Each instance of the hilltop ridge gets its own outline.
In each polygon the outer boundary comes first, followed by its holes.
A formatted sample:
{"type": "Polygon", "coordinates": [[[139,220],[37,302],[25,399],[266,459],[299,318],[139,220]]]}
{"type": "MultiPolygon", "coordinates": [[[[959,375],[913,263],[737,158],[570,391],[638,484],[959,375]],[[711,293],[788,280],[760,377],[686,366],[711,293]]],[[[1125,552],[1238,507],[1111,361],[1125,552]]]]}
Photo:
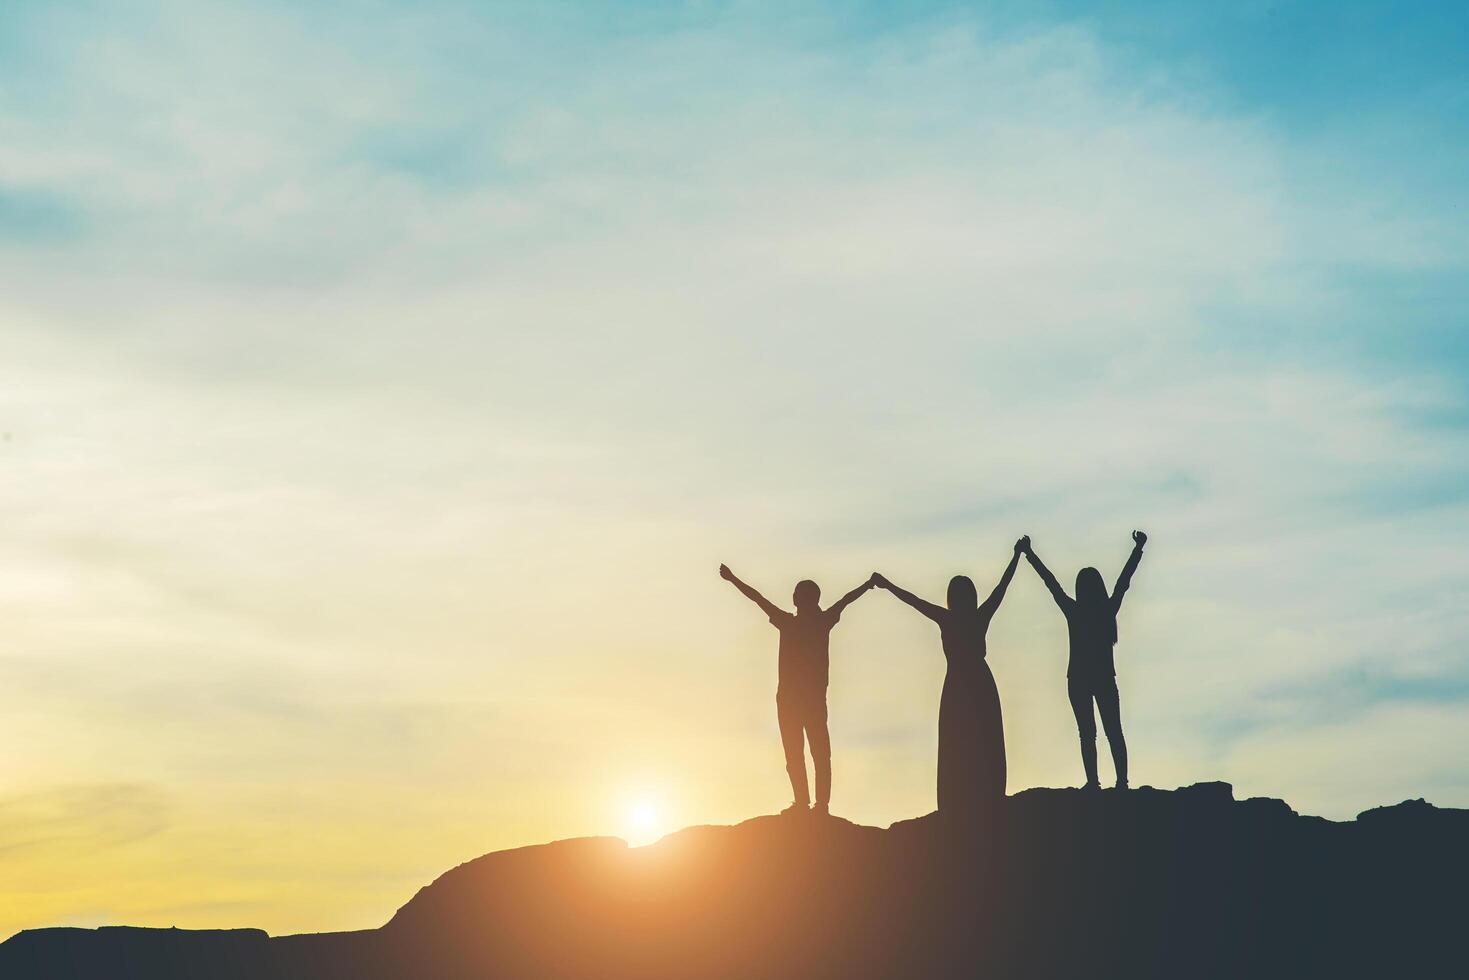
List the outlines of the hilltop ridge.
{"type": "Polygon", "coordinates": [[[1297,814],[1281,799],[1235,800],[1228,783],[1204,783],[1172,791],[1141,788],[1124,793],[1037,789],[1016,794],[991,826],[950,826],[935,813],[879,830],[835,817],[757,817],[736,825],[688,827],[644,848],[631,848],[617,838],[582,838],[495,852],[453,868],[422,888],[378,930],[271,938],[257,930],[42,929],[25,932],[0,945],[0,977],[230,978],[695,977],[1266,977],[1387,975],[1465,969],[1462,932],[1469,878],[1469,811],[1437,808],[1421,800],[1371,810],[1344,824],[1297,814]]]}

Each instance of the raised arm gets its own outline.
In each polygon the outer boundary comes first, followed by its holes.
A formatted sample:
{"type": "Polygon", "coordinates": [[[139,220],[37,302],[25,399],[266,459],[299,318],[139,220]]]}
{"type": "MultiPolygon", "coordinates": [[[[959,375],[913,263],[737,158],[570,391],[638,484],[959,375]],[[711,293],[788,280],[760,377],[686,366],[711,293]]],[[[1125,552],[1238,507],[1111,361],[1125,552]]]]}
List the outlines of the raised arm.
{"type": "Polygon", "coordinates": [[[922,599],[892,583],[879,573],[874,572],[872,578],[876,585],[886,589],[902,601],[923,615],[936,623],[941,622],[945,611],[944,608],[922,599]]]}
{"type": "Polygon", "coordinates": [[[1140,562],[1144,546],[1147,540],[1147,535],[1138,529],[1133,532],[1134,547],[1118,578],[1113,590],[1112,601],[1114,612],[1119,610],[1124,596],[1130,586],[1132,577],[1140,562]]]}
{"type": "Polygon", "coordinates": [[[834,620],[840,617],[845,608],[876,585],[875,577],[870,578],[846,594],[827,610],[827,614],[834,620]]]}
{"type": "Polygon", "coordinates": [[[728,581],[738,589],[742,594],[755,603],[770,617],[774,617],[783,612],[752,587],[742,581],[725,565],[721,564],[719,571],[721,577],[728,581]]]}
{"type": "Polygon", "coordinates": [[[1050,592],[1055,602],[1064,612],[1072,601],[1062,588],[1054,576],[1035,553],[1032,547],[1027,545],[1025,552],[1028,560],[1050,592]]]}
{"type": "Polygon", "coordinates": [[[1017,567],[1020,556],[1025,549],[1029,547],[1029,536],[1024,536],[1015,543],[1013,554],[999,581],[990,595],[980,606],[981,612],[988,616],[992,616],[997,610],[1003,599],[1017,567]]]}

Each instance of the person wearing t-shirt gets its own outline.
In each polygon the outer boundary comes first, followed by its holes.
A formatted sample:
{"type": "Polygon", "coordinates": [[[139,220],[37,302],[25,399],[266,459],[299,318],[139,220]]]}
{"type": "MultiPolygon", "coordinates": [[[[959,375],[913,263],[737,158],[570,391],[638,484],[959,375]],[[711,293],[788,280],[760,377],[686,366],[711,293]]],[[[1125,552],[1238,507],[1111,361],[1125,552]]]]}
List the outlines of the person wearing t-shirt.
{"type": "Polygon", "coordinates": [[[819,607],[820,589],[813,580],[798,581],[793,593],[794,615],[778,607],[733,574],[727,565],[720,565],[719,574],[760,607],[780,633],[778,662],[777,717],[794,800],[784,813],[806,812],[811,805],[805,761],[805,744],[809,742],[815,772],[816,788],[815,810],[819,813],[828,813],[831,795],[831,768],[826,696],[829,672],[829,637],[845,608],[875,585],[871,578],[824,611],[819,607]]]}

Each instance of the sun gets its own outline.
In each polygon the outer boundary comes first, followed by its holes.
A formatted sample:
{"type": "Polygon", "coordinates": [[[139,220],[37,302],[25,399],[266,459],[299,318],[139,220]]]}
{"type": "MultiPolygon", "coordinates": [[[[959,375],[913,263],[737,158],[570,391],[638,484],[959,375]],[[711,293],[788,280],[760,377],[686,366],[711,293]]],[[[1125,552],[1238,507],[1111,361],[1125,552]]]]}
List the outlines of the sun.
{"type": "Polygon", "coordinates": [[[649,796],[631,797],[625,804],[623,816],[624,836],[630,845],[636,847],[652,843],[664,835],[668,828],[663,806],[656,798],[649,796]]]}

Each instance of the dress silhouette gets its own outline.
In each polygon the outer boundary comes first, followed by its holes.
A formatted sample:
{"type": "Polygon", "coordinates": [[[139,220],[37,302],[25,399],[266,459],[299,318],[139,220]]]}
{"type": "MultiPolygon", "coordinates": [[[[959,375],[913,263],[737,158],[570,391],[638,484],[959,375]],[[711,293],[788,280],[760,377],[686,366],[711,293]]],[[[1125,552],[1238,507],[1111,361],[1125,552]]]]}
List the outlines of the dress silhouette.
{"type": "Polygon", "coordinates": [[[1007,770],[1002,711],[997,687],[986,661],[986,632],[1004,596],[1028,539],[1021,538],[1000,580],[984,603],[978,603],[974,583],[967,576],[955,576],[948,585],[948,608],[929,603],[874,573],[876,583],[938,625],[947,667],[940,703],[937,790],[938,811],[949,817],[986,816],[1005,796],[1007,770]]]}
{"type": "Polygon", "coordinates": [[[845,608],[876,584],[871,578],[824,611],[819,605],[820,588],[810,579],[798,582],[793,592],[794,614],[779,608],[741,580],[725,565],[720,565],[720,575],[760,607],[780,633],[778,665],[777,717],[794,803],[784,812],[804,812],[811,806],[805,761],[805,747],[809,743],[816,780],[816,808],[819,813],[828,813],[831,795],[831,753],[826,700],[829,672],[829,636],[845,608]]]}
{"type": "Polygon", "coordinates": [[[1069,597],[1052,574],[1026,542],[1025,553],[1067,620],[1069,644],[1068,673],[1068,696],[1076,720],[1087,788],[1098,788],[1096,737],[1096,713],[1100,713],[1112,755],[1118,789],[1128,788],[1128,756],[1120,718],[1120,698],[1115,676],[1114,646],[1118,638],[1116,617],[1142,555],[1147,534],[1134,530],[1134,548],[1109,597],[1101,573],[1094,567],[1083,568],[1076,577],[1076,598],[1069,597]]]}

